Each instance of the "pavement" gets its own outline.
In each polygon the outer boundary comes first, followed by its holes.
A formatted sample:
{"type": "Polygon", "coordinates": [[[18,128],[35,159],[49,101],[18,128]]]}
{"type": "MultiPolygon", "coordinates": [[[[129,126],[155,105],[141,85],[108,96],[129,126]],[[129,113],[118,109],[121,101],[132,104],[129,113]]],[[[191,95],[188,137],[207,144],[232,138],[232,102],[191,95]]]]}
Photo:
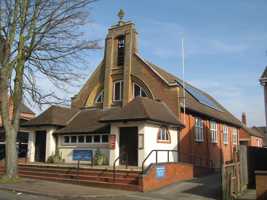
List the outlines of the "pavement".
{"type": "Polygon", "coordinates": [[[47,199],[48,200],[71,200],[69,199],[85,200],[153,200],[219,200],[220,192],[220,180],[218,175],[213,175],[196,179],[188,181],[184,181],[150,192],[143,193],[139,192],[135,192],[102,188],[91,187],[46,181],[27,179],[21,179],[17,184],[0,184],[0,200],[9,200],[13,199],[24,200],[32,200],[36,199],[41,200],[47,199]]]}

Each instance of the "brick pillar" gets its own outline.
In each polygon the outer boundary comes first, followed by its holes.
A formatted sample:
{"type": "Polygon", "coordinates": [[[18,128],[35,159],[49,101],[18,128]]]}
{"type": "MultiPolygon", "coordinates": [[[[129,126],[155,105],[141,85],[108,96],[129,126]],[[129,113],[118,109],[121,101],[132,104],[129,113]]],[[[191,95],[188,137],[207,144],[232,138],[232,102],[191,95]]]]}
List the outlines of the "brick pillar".
{"type": "Polygon", "coordinates": [[[104,89],[104,98],[103,107],[104,109],[107,108],[111,107],[112,101],[112,77],[111,77],[113,62],[113,43],[114,45],[113,38],[109,36],[106,39],[105,59],[105,72],[104,89]]]}
{"type": "Polygon", "coordinates": [[[123,73],[123,79],[124,83],[123,90],[123,106],[127,104],[130,100],[132,96],[131,91],[132,91],[131,86],[132,88],[131,81],[131,76],[132,58],[133,40],[133,29],[131,29],[126,32],[125,42],[126,40],[125,49],[125,63],[123,73]]]}

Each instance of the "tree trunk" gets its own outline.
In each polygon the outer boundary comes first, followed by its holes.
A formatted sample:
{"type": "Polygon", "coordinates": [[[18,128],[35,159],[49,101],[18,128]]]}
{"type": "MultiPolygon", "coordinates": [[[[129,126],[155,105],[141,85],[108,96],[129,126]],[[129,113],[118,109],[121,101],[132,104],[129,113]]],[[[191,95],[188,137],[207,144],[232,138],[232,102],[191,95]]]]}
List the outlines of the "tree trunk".
{"type": "Polygon", "coordinates": [[[16,141],[17,136],[17,132],[13,129],[7,129],[5,130],[6,134],[6,142],[5,147],[6,155],[5,160],[6,170],[5,177],[9,179],[17,178],[17,154],[18,156],[16,141]]]}

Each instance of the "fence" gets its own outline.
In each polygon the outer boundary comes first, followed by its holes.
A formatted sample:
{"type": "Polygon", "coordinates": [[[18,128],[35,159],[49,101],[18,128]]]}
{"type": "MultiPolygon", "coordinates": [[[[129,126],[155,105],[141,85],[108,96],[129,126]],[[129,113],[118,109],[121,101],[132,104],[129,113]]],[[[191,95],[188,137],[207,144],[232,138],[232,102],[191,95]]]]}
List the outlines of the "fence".
{"type": "Polygon", "coordinates": [[[222,167],[222,199],[225,200],[231,200],[235,199],[247,188],[248,180],[247,159],[247,147],[245,146],[240,146],[234,153],[234,158],[232,162],[233,163],[225,164],[222,167]]]}

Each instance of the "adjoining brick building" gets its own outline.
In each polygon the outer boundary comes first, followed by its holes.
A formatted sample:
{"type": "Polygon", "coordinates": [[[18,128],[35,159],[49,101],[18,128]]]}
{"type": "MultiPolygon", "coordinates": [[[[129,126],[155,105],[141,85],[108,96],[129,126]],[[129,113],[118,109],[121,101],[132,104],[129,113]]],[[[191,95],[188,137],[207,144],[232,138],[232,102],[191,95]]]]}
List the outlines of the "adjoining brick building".
{"type": "MultiPolygon", "coordinates": [[[[29,135],[28,132],[21,127],[20,127],[17,138],[18,149],[19,157],[26,157],[28,146],[28,139],[29,135]]],[[[35,117],[35,113],[29,108],[24,104],[21,105],[20,123],[24,123],[34,118],[35,117]]],[[[2,123],[1,114],[0,116],[0,160],[2,160],[4,158],[5,154],[5,131],[2,123]]],[[[13,109],[13,104],[11,100],[10,99],[9,108],[9,112],[11,113],[13,109]]],[[[1,102],[1,98],[0,96],[0,100],[1,102]]]]}
{"type": "MultiPolygon", "coordinates": [[[[182,80],[143,58],[139,53],[137,42],[138,34],[133,23],[120,20],[119,23],[109,28],[105,43],[105,55],[101,62],[77,95],[72,98],[71,108],[65,108],[53,106],[36,118],[25,124],[32,132],[29,139],[30,147],[30,161],[45,161],[58,149],[66,162],[74,162],[74,150],[91,150],[93,156],[98,148],[108,157],[108,164],[112,165],[116,158],[126,152],[130,164],[140,167],[145,158],[154,150],[168,150],[172,151],[170,159],[198,164],[206,167],[219,168],[222,164],[233,160],[233,153],[239,143],[239,131],[242,126],[241,122],[228,111],[210,95],[188,83],[183,87],[182,80]],[[186,101],[185,108],[182,101],[184,88],[186,101]]],[[[167,161],[167,153],[158,156],[161,162],[167,161]]],[[[155,162],[155,158],[150,157],[147,164],[155,162]]],[[[125,157],[120,159],[120,163],[124,163],[125,157]]]]}
{"type": "Polygon", "coordinates": [[[256,147],[263,147],[264,145],[264,136],[257,128],[253,127],[251,128],[247,127],[247,118],[245,113],[242,113],[242,127],[240,130],[240,135],[239,133],[240,139],[239,137],[240,145],[242,145],[256,147]]]}

